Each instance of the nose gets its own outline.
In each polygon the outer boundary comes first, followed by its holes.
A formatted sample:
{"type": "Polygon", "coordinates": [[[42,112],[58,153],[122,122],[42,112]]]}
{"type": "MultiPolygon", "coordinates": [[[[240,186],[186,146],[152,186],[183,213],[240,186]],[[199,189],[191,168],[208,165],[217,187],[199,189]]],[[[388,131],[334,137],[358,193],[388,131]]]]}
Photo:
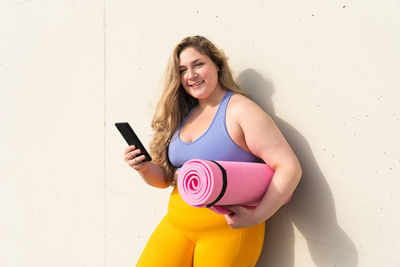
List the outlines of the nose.
{"type": "Polygon", "coordinates": [[[192,68],[191,67],[188,71],[188,78],[191,79],[196,78],[197,76],[197,75],[196,71],[192,68]]]}

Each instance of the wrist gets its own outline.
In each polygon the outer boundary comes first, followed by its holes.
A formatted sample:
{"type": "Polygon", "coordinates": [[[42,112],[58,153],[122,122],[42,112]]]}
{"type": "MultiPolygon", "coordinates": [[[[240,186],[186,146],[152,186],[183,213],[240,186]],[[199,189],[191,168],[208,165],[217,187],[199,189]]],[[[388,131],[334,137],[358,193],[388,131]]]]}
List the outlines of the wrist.
{"type": "Polygon", "coordinates": [[[253,212],[253,219],[255,223],[255,224],[259,224],[266,221],[268,218],[264,213],[262,209],[258,207],[256,207],[253,212]]]}
{"type": "Polygon", "coordinates": [[[146,175],[144,174],[148,171],[150,162],[145,162],[141,163],[140,168],[139,166],[136,170],[142,175],[146,175]]]}

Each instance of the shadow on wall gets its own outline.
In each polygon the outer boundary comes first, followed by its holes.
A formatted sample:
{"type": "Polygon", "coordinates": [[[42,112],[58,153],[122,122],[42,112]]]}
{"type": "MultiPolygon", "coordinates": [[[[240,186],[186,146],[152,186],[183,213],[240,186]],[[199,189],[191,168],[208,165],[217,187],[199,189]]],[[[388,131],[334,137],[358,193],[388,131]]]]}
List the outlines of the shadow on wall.
{"type": "Polygon", "coordinates": [[[294,224],[306,240],[311,257],[316,266],[342,266],[349,267],[356,266],[358,262],[358,253],[353,243],[337,223],[333,197],[325,178],[320,169],[305,138],[293,127],[283,120],[275,115],[272,99],[274,88],[272,83],[253,70],[249,69],[242,72],[238,78],[238,83],[250,94],[251,98],[271,116],[285,137],[299,159],[303,170],[303,177],[291,201],[267,221],[265,243],[257,267],[292,267],[300,265],[294,263],[294,249],[295,241],[294,224]]]}

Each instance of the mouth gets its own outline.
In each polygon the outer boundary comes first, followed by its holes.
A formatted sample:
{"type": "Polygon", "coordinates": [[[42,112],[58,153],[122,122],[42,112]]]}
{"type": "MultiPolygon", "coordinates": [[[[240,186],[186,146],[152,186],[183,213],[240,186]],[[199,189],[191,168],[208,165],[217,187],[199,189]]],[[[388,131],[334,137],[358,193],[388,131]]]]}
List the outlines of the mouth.
{"type": "Polygon", "coordinates": [[[198,82],[191,84],[188,85],[192,88],[197,88],[203,84],[205,82],[203,81],[198,81],[198,82]]]}

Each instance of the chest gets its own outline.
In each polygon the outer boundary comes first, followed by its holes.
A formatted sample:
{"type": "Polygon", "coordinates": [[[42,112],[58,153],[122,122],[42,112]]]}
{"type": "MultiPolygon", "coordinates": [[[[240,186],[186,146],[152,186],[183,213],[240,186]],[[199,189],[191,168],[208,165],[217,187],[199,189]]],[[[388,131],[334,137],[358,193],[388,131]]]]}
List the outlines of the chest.
{"type": "Polygon", "coordinates": [[[196,140],[206,133],[211,126],[215,118],[218,108],[215,108],[203,111],[194,110],[189,116],[181,129],[180,134],[180,139],[186,143],[190,143],[196,140]]]}
{"type": "Polygon", "coordinates": [[[231,110],[228,105],[225,111],[225,114],[220,114],[217,116],[218,111],[218,107],[214,109],[206,110],[208,111],[201,112],[194,110],[189,116],[181,129],[179,137],[183,142],[187,143],[191,143],[202,137],[204,135],[212,128],[210,127],[216,127],[212,124],[225,124],[227,133],[232,141],[238,145],[243,149],[248,150],[247,146],[245,142],[244,134],[239,124],[231,110]]]}

